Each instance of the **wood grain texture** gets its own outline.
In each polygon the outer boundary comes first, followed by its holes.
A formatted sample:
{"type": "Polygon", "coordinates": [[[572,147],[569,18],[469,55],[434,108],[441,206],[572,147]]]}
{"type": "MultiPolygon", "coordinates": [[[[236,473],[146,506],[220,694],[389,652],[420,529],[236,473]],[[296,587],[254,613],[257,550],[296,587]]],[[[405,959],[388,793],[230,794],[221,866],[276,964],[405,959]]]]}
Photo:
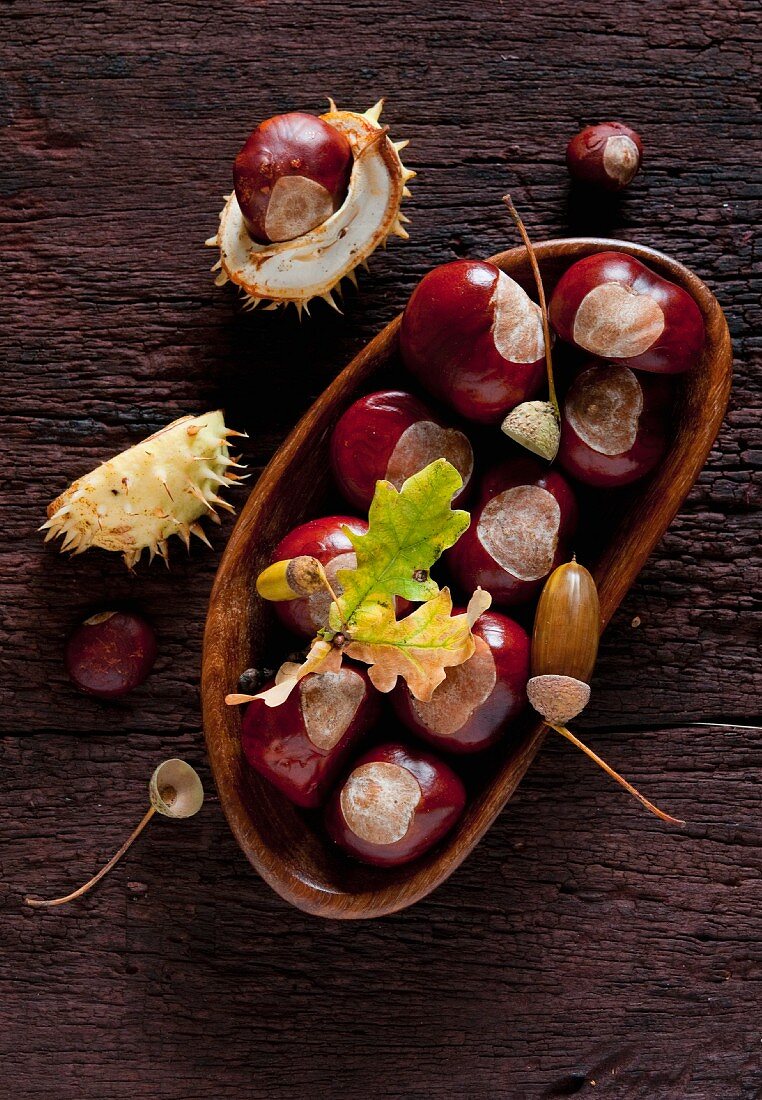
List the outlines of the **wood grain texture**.
{"type": "MultiPolygon", "coordinates": [[[[760,590],[760,261],[755,242],[762,148],[759,123],[760,27],[752,0],[534,4],[493,0],[465,9],[462,3],[228,3],[5,0],[0,55],[3,407],[1,605],[3,950],[0,954],[0,1038],[5,1088],[14,1096],[205,1098],[215,1092],[271,1100],[332,1092],[342,1097],[511,1098],[578,1095],[693,1100],[760,1094],[759,741],[758,594],[760,590]],[[118,562],[94,553],[69,564],[36,541],[45,504],[77,474],[177,415],[219,405],[252,433],[248,457],[256,471],[338,369],[401,308],[415,280],[432,264],[461,255],[489,255],[516,242],[498,203],[508,186],[536,239],[575,233],[608,234],[654,245],[686,262],[708,282],[728,313],[736,356],[731,414],[699,482],[607,632],[587,723],[595,745],[652,795],[699,822],[677,843],[564,745],[547,744],[514,801],[468,862],[429,902],[367,927],[317,922],[286,908],[247,868],[214,801],[193,824],[156,823],[132,858],[81,909],[43,915],[22,911],[19,899],[28,888],[64,889],[90,874],[136,821],[154,762],[176,752],[203,762],[197,686],[203,616],[218,556],[202,548],[130,578],[118,562]],[[202,241],[213,230],[233,155],[255,120],[294,106],[320,111],[326,94],[363,109],[384,92],[392,135],[412,137],[412,238],[376,258],[341,319],[325,310],[301,328],[270,315],[242,316],[232,295],[214,290],[202,241]],[[158,624],[163,651],[153,677],[132,699],[106,708],[70,691],[60,668],[62,638],[87,610],[113,595],[139,603],[158,624]],[[591,204],[568,190],[562,147],[579,124],[620,116],[642,131],[646,168],[620,203],[591,204]]],[[[211,539],[221,549],[229,526],[211,539]]]]}

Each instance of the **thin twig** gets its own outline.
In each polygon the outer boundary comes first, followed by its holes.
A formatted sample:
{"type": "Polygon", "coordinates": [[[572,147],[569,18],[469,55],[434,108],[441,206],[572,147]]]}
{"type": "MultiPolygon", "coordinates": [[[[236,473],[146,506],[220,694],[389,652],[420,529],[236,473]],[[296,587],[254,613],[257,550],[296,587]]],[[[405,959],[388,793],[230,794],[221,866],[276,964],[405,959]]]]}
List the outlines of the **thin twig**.
{"type": "Polygon", "coordinates": [[[38,899],[28,896],[24,899],[25,903],[31,907],[39,908],[59,906],[74,900],[87,892],[101,880],[118,862],[150,821],[156,811],[155,807],[151,806],[141,821],[129,837],[115,854],[101,870],[85,884],[75,891],[65,896],[49,900],[38,899]]]}
{"type": "Polygon", "coordinates": [[[580,749],[612,778],[628,791],[647,809],[656,816],[667,823],[682,826],[686,824],[685,820],[678,819],[664,812],[647,799],[631,784],[612,768],[600,757],[566,728],[546,722],[547,726],[568,740],[576,747],[580,749]]]}
{"type": "Polygon", "coordinates": [[[542,320],[549,399],[556,416],[560,421],[560,412],[554,382],[551,352],[551,345],[547,306],[542,279],[534,250],[524,225],[512,201],[510,194],[503,195],[503,201],[517,226],[526,247],[537,288],[542,320]]]}

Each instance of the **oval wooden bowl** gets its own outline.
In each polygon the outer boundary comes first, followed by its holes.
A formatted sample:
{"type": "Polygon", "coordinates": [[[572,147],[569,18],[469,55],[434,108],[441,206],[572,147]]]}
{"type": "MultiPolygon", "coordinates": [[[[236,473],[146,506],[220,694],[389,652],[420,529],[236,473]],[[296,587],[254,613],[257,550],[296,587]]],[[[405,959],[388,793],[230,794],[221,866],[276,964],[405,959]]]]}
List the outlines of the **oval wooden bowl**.
{"type": "MultiPolygon", "coordinates": [[[[438,847],[416,862],[394,870],[354,865],[333,848],[316,822],[306,817],[247,766],[240,744],[241,710],[224,705],[225,694],[234,689],[241,670],[260,662],[272,612],[255,594],[255,580],[279,539],[296,525],[323,512],[330,493],[328,451],[331,429],[344,409],[358,396],[382,385],[383,375],[397,360],[398,317],[363,349],[311,407],[270,462],[247,500],[221,560],[211,597],[204,637],[202,683],[204,729],[211,765],[224,812],[241,849],[262,877],[285,899],[306,912],[330,918],[370,918],[402,909],[428,894],[451,874],[485,833],[510,798],[541,746],[543,726],[528,717],[518,733],[480,769],[477,761],[468,764],[469,805],[459,825],[438,847]]],[[[680,507],[702,467],[719,430],[731,388],[732,354],[727,324],[719,304],[705,285],[687,268],[657,251],[629,243],[599,239],[569,239],[545,242],[535,247],[548,294],[570,263],[602,250],[626,251],[685,288],[699,304],[706,323],[707,339],[701,363],[683,382],[673,446],[654,475],[635,488],[607,543],[586,559],[598,582],[604,627],[680,507]]],[[[492,258],[495,263],[531,291],[533,284],[525,250],[519,247],[492,258]]]]}

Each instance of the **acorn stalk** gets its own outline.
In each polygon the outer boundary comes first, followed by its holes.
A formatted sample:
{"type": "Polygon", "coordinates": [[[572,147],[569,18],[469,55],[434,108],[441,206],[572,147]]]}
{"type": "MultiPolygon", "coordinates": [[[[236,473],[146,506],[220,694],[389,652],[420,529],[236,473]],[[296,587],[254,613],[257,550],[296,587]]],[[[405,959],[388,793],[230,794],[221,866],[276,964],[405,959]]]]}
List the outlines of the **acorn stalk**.
{"type": "Polygon", "coordinates": [[[30,896],[25,897],[24,903],[32,908],[49,908],[61,906],[86,894],[118,863],[156,814],[173,819],[184,819],[195,815],[202,807],[204,795],[201,779],[191,765],[179,758],[171,758],[161,763],[154,771],[149,782],[149,808],[141,820],[123,844],[105,865],[90,879],[77,889],[66,895],[52,899],[42,899],[30,896]]]}

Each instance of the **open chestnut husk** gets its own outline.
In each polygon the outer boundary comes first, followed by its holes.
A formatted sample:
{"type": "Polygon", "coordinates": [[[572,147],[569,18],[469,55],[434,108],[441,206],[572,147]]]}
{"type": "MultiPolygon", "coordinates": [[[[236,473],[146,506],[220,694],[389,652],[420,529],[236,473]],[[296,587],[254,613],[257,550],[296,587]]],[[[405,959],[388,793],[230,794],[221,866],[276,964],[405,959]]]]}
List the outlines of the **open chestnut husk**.
{"type": "Polygon", "coordinates": [[[391,236],[408,238],[400,203],[408,196],[407,182],[416,175],[399,159],[407,141],[391,142],[379,120],[384,100],[363,113],[340,110],[330,100],[330,110],[312,122],[300,112],[275,117],[257,129],[238,156],[235,172],[236,190],[226,198],[217,233],[205,243],[219,250],[219,258],[212,268],[219,286],[231,281],[242,289],[249,309],[261,304],[270,310],[293,303],[300,315],[317,296],[338,310],[334,295],[345,277],[356,283],[355,269],[391,236]],[[351,148],[348,177],[345,147],[351,148]]]}

